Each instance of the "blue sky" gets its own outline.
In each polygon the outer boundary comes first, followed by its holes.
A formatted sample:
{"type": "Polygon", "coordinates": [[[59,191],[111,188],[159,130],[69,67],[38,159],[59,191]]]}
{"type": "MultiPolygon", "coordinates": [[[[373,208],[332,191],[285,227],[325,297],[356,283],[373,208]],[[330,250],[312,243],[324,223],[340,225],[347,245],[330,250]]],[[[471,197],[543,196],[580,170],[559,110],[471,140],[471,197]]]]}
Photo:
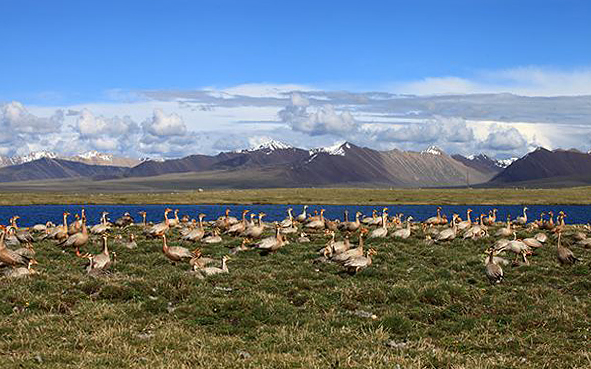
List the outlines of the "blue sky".
{"type": "Polygon", "coordinates": [[[176,157],[194,153],[210,153],[241,148],[275,138],[303,147],[329,145],[346,140],[379,149],[419,150],[434,144],[453,154],[485,152],[496,157],[520,156],[538,146],[590,149],[591,137],[591,0],[337,1],[105,1],[56,1],[0,0],[2,45],[0,57],[0,156],[21,155],[30,151],[50,150],[71,154],[90,149],[128,156],[176,157]]]}
{"type": "Polygon", "coordinates": [[[211,86],[224,87],[246,83],[295,83],[356,90],[382,89],[390,83],[436,76],[469,77],[484,70],[495,70],[533,65],[562,69],[586,67],[591,57],[591,2],[566,0],[534,1],[471,0],[466,1],[223,1],[24,1],[3,0],[2,5],[2,27],[4,56],[0,60],[0,100],[17,99],[27,102],[42,102],[42,98],[64,102],[97,99],[109,89],[184,89],[211,86]]]}

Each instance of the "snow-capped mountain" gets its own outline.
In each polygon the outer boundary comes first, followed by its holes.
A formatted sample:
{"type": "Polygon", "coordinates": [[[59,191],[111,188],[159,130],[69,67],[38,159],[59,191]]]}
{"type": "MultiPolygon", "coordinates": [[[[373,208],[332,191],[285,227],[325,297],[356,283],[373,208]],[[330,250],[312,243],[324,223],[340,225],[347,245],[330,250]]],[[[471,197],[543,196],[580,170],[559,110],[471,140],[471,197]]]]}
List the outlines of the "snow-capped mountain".
{"type": "Polygon", "coordinates": [[[421,151],[421,154],[442,155],[445,153],[441,150],[441,149],[436,146],[430,146],[425,150],[421,151]]]}
{"type": "Polygon", "coordinates": [[[341,142],[331,146],[316,148],[309,151],[310,155],[313,156],[316,154],[321,153],[325,153],[330,155],[339,156],[344,156],[346,152],[346,150],[351,148],[351,146],[349,142],[341,142]]]}
{"type": "Polygon", "coordinates": [[[129,158],[116,157],[111,154],[101,153],[97,151],[90,151],[72,156],[63,156],[51,151],[35,151],[21,156],[14,156],[10,157],[0,156],[0,167],[3,167],[22,164],[45,158],[50,159],[60,159],[94,165],[102,165],[128,167],[132,167],[140,163],[141,160],[129,158]]]}

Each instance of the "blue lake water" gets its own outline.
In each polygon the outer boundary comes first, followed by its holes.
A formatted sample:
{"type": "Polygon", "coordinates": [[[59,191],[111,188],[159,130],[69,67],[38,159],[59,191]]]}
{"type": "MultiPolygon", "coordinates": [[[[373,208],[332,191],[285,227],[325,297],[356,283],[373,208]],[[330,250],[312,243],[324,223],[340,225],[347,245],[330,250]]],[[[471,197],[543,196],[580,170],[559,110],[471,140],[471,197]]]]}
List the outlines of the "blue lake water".
{"type": "MultiPolygon", "coordinates": [[[[302,205],[153,205],[35,205],[31,206],[0,206],[0,224],[7,224],[10,217],[20,215],[19,226],[30,226],[48,221],[61,224],[63,211],[67,211],[73,214],[78,213],[84,206],[90,224],[99,223],[101,212],[106,211],[110,213],[109,218],[113,221],[128,211],[138,222],[142,219],[137,213],[143,210],[147,212],[148,221],[160,222],[163,218],[163,212],[166,207],[180,210],[179,217],[186,214],[192,218],[196,218],[199,213],[207,214],[206,220],[213,220],[224,214],[226,208],[231,209],[231,215],[239,218],[243,209],[248,209],[252,212],[263,212],[267,214],[265,221],[283,220],[286,216],[286,210],[291,206],[294,210],[294,216],[302,212],[302,205]]],[[[312,212],[321,208],[326,209],[325,217],[332,219],[342,219],[344,211],[348,210],[353,217],[356,211],[360,211],[366,216],[371,216],[373,209],[381,210],[385,206],[389,208],[389,214],[403,213],[405,216],[410,215],[417,221],[421,221],[435,215],[437,206],[433,205],[375,205],[363,206],[341,205],[310,205],[307,212],[312,212]]],[[[591,221],[591,205],[533,205],[528,207],[528,217],[532,219],[539,218],[541,212],[552,211],[556,213],[563,210],[567,215],[566,223],[577,224],[585,224],[591,221]]],[[[458,212],[464,219],[468,208],[473,209],[472,217],[473,221],[480,213],[488,213],[494,206],[471,205],[463,206],[442,206],[444,214],[450,215],[458,212]]],[[[509,213],[513,219],[522,214],[522,206],[516,205],[502,205],[494,207],[498,209],[498,220],[504,220],[509,213]]]]}

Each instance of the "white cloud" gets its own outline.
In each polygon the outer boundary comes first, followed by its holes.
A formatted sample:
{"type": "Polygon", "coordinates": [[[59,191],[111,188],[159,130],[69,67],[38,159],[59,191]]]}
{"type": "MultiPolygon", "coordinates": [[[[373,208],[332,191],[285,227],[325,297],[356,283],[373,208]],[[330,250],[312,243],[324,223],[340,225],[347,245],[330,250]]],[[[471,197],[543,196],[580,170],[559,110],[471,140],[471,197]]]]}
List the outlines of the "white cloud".
{"type": "Polygon", "coordinates": [[[103,116],[95,116],[87,109],[83,109],[78,115],[78,117],[75,128],[82,137],[97,137],[102,135],[115,136],[127,135],[135,133],[138,129],[138,125],[128,116],[121,118],[117,116],[110,118],[106,118],[103,116]]]}
{"type": "Polygon", "coordinates": [[[532,66],[493,71],[481,71],[470,77],[447,76],[443,77],[428,77],[420,80],[394,84],[391,89],[398,93],[422,95],[451,94],[496,93],[511,93],[523,96],[568,96],[591,95],[591,68],[584,68],[568,71],[532,66]]]}
{"type": "MultiPolygon", "coordinates": [[[[357,130],[358,124],[350,112],[346,111],[341,112],[337,112],[333,105],[325,105],[314,109],[310,109],[306,106],[292,104],[279,111],[278,115],[282,121],[288,124],[293,130],[313,135],[323,135],[328,134],[341,136],[350,134],[357,130]]],[[[301,103],[301,101],[296,102],[301,103]]]]}
{"type": "Polygon", "coordinates": [[[187,128],[181,116],[175,113],[167,115],[160,109],[154,109],[153,116],[142,123],[142,127],[147,134],[160,137],[173,136],[184,136],[187,132],[187,128]]]}
{"type": "Polygon", "coordinates": [[[36,116],[28,112],[28,110],[19,102],[14,101],[3,106],[0,113],[0,126],[18,133],[35,134],[44,134],[58,131],[64,119],[64,115],[62,110],[56,110],[51,117],[45,118],[36,116]]]}
{"type": "Polygon", "coordinates": [[[484,143],[483,147],[498,151],[512,151],[527,148],[527,142],[523,135],[514,127],[502,128],[497,126],[489,133],[484,143]]]}

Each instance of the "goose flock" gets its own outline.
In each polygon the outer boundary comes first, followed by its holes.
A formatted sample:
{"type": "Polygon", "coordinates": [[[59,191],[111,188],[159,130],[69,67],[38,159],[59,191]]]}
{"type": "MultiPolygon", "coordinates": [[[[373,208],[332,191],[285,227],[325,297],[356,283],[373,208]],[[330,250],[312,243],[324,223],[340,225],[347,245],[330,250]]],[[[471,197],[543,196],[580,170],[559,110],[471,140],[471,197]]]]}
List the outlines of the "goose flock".
{"type": "Polygon", "coordinates": [[[579,260],[565,244],[564,238],[568,237],[576,246],[587,249],[591,248],[590,225],[566,225],[566,213],[542,213],[539,219],[529,220],[526,206],[522,215],[513,220],[509,217],[503,222],[497,219],[497,210],[493,209],[472,219],[472,209],[467,210],[466,219],[462,219],[459,214],[444,215],[440,206],[435,215],[422,222],[413,222],[413,217],[402,214],[390,215],[387,208],[373,211],[371,216],[363,217],[362,212],[356,212],[351,220],[346,210],[343,219],[329,219],[324,216],[324,208],[309,214],[307,206],[303,206],[301,213],[294,215],[294,208],[287,209],[287,217],[280,222],[264,223],[265,213],[254,214],[245,209],[239,218],[231,216],[229,209],[217,219],[206,221],[207,215],[202,213],[193,219],[186,215],[179,219],[179,210],[165,209],[162,221],[154,224],[146,221],[146,211],[139,212],[142,221],[138,222],[128,212],[111,224],[107,212],[102,212],[100,223],[89,227],[84,209],[74,216],[74,222],[68,223],[69,213],[64,211],[62,224],[44,223],[26,229],[18,226],[19,215],[12,216],[7,225],[0,225],[0,267],[5,277],[14,278],[37,274],[34,245],[44,241],[53,241],[56,247],[73,253],[81,259],[88,259],[84,267],[89,274],[104,274],[116,261],[118,255],[109,248],[109,238],[122,250],[139,248],[135,238],[142,235],[149,242],[161,242],[163,255],[174,264],[187,265],[188,271],[200,278],[229,272],[228,263],[232,256],[241,252],[257,251],[264,255],[274,254],[287,245],[308,243],[312,240],[329,239],[312,261],[316,263],[334,263],[341,266],[344,272],[355,274],[373,265],[373,257],[379,253],[376,245],[365,249],[367,244],[382,240],[407,239],[413,234],[427,244],[443,245],[455,239],[485,240],[484,272],[491,284],[500,283],[504,277],[503,266],[529,264],[536,250],[555,239],[557,261],[562,265],[573,264],[579,260]],[[240,246],[234,247],[219,261],[203,255],[199,245],[215,244],[241,238],[240,246]],[[94,240],[102,242],[102,250],[98,255],[82,251],[94,240]],[[167,243],[174,236],[184,244],[192,244],[197,247],[171,246],[167,243]],[[512,262],[502,257],[503,254],[514,255],[512,262]],[[130,232],[125,239],[119,233],[124,229],[130,232]],[[356,235],[357,245],[350,241],[356,235]],[[518,233],[527,237],[517,238],[518,233]]]}

